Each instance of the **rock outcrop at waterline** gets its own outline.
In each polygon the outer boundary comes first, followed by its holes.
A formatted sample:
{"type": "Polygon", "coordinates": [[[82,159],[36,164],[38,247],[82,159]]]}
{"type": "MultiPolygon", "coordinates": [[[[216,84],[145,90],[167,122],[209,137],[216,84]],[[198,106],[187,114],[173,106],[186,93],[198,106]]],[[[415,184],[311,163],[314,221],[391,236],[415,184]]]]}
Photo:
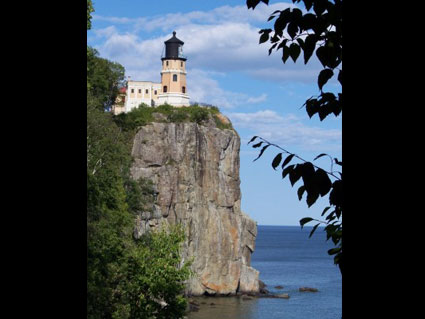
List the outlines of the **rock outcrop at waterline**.
{"type": "Polygon", "coordinates": [[[184,225],[187,235],[183,255],[185,259],[193,257],[192,271],[196,274],[189,280],[186,293],[194,295],[209,294],[234,294],[238,292],[259,292],[259,272],[250,266],[251,254],[254,250],[257,231],[256,223],[248,216],[242,212],[240,207],[241,199],[239,171],[239,160],[240,138],[234,130],[217,128],[212,120],[204,125],[194,123],[168,123],[154,122],[140,128],[134,139],[132,154],[135,160],[130,172],[135,180],[141,177],[152,180],[158,193],[153,213],[142,213],[137,219],[135,232],[138,237],[150,228],[166,223],[174,224],[179,223],[184,225]]]}

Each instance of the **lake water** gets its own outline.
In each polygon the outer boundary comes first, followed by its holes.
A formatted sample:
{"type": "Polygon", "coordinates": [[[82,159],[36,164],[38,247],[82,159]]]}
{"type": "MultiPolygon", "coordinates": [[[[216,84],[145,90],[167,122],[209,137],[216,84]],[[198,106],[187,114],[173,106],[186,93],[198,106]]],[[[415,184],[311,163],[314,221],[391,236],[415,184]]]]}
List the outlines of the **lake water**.
{"type": "Polygon", "coordinates": [[[333,264],[333,256],[327,255],[327,250],[334,247],[331,240],[326,241],[326,234],[322,228],[318,228],[312,237],[308,238],[311,228],[306,226],[301,230],[300,226],[258,226],[258,233],[256,241],[256,248],[252,256],[251,265],[260,272],[260,279],[267,285],[266,289],[273,293],[289,293],[290,299],[253,298],[249,300],[241,297],[201,297],[195,300],[201,305],[199,311],[188,313],[188,319],[256,319],[262,318],[273,319],[299,319],[303,318],[324,319],[340,319],[342,312],[342,279],[338,267],[333,264]],[[299,292],[299,287],[308,287],[317,288],[319,292],[299,292]],[[273,288],[278,285],[283,286],[283,289],[273,288]]]}

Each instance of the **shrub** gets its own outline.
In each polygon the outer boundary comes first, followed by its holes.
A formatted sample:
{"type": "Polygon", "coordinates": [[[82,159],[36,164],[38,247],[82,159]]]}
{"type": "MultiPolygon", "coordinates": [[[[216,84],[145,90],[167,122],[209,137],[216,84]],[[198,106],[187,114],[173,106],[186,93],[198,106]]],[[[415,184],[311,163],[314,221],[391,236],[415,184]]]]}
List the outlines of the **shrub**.
{"type": "Polygon", "coordinates": [[[197,106],[194,106],[190,107],[190,121],[193,122],[200,123],[207,120],[208,118],[209,113],[207,109],[197,106]]]}
{"type": "Polygon", "coordinates": [[[167,118],[169,122],[173,122],[180,123],[186,121],[188,118],[188,113],[181,109],[176,109],[170,113],[167,118]]]}

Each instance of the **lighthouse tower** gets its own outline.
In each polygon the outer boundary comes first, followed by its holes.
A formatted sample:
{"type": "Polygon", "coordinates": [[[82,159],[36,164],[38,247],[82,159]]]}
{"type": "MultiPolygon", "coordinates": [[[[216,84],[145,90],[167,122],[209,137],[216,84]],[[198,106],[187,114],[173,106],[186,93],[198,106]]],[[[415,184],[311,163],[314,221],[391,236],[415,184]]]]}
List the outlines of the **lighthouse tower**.
{"type": "Polygon", "coordinates": [[[180,40],[176,37],[176,31],[173,32],[173,37],[164,42],[165,46],[165,55],[161,57],[162,63],[161,80],[162,92],[158,96],[158,100],[156,104],[160,105],[166,103],[175,106],[190,106],[188,94],[187,96],[186,75],[186,58],[183,54],[183,50],[182,49],[184,42],[180,40]]]}

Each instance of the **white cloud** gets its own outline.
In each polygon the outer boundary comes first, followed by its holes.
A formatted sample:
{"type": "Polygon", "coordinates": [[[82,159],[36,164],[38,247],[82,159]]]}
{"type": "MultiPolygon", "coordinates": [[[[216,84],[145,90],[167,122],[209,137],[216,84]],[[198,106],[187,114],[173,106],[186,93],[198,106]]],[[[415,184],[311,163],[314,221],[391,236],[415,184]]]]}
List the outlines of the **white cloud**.
{"type": "Polygon", "coordinates": [[[172,13],[161,16],[132,18],[120,17],[105,17],[94,14],[93,19],[116,24],[106,28],[92,31],[98,36],[106,38],[105,42],[97,48],[101,54],[123,64],[127,70],[140,74],[153,73],[141,69],[141,65],[149,65],[139,60],[158,60],[163,48],[163,42],[170,36],[171,30],[176,30],[178,35],[185,43],[184,49],[188,59],[188,67],[218,72],[241,72],[251,77],[263,80],[274,81],[316,81],[320,66],[314,56],[308,68],[304,66],[300,56],[299,63],[295,64],[289,61],[284,65],[281,60],[281,50],[268,56],[269,43],[259,45],[259,29],[266,26],[270,27],[272,23],[266,23],[267,19],[273,11],[297,6],[292,4],[280,2],[266,6],[259,6],[254,10],[248,10],[246,5],[234,6],[224,6],[207,11],[195,11],[184,13],[172,13]],[[142,39],[138,36],[142,30],[145,37],[147,32],[162,30],[164,35],[149,39],[142,39]],[[120,34],[115,27],[123,24],[132,25],[133,29],[131,33],[120,34]]]}
{"type": "Polygon", "coordinates": [[[223,89],[216,77],[234,72],[238,72],[252,78],[274,82],[296,81],[307,82],[316,81],[320,67],[313,57],[309,67],[304,66],[301,56],[298,64],[294,64],[291,60],[284,65],[281,60],[281,51],[268,55],[269,44],[258,45],[260,24],[265,23],[269,15],[275,10],[295,6],[288,3],[278,3],[268,6],[259,6],[254,10],[247,10],[245,5],[231,7],[225,6],[207,11],[194,11],[186,13],[174,13],[163,16],[134,18],[93,16],[93,20],[101,20],[114,24],[105,28],[91,30],[97,39],[102,41],[96,47],[101,56],[120,63],[126,68],[126,75],[130,75],[132,79],[159,82],[160,78],[161,62],[160,58],[164,47],[164,41],[170,37],[171,30],[177,30],[177,36],[185,42],[184,50],[188,58],[187,70],[188,92],[193,100],[219,105],[220,107],[229,108],[244,104],[260,103],[266,101],[267,97],[266,93],[254,96],[223,89]],[[147,31],[139,34],[138,30],[148,31],[157,30],[163,30],[163,35],[146,38],[147,31]],[[119,26],[123,24],[127,24],[125,33],[119,26]],[[129,31],[128,25],[133,26],[133,31],[129,31]],[[144,38],[139,37],[142,33],[144,38]]]}
{"type": "MultiPolygon", "coordinates": [[[[230,23],[265,23],[272,12],[276,10],[283,10],[289,7],[297,7],[296,5],[289,3],[281,2],[279,3],[271,4],[268,6],[259,6],[254,10],[248,10],[246,5],[234,6],[223,6],[207,11],[194,11],[186,13],[174,13],[148,18],[133,19],[135,31],[145,30],[143,31],[151,31],[159,29],[165,32],[170,32],[170,30],[179,27],[192,24],[201,25],[216,25],[230,23]]],[[[114,18],[119,21],[120,18],[114,18]]]]}
{"type": "MultiPolygon", "coordinates": [[[[253,133],[248,136],[258,135],[271,142],[282,146],[299,147],[302,149],[312,151],[339,151],[341,148],[341,130],[335,129],[326,129],[308,126],[303,123],[299,117],[293,114],[289,114],[283,117],[274,111],[270,110],[263,110],[251,113],[226,113],[232,122],[236,130],[247,129],[253,133]]],[[[248,138],[242,138],[243,143],[248,143],[248,138]]]]}
{"type": "Polygon", "coordinates": [[[252,97],[248,98],[247,103],[258,103],[263,102],[267,100],[267,94],[261,94],[260,96],[256,97],[252,97]]]}
{"type": "Polygon", "coordinates": [[[192,101],[203,102],[221,107],[222,108],[231,108],[248,103],[258,103],[266,100],[267,96],[265,93],[257,97],[250,96],[246,94],[225,90],[220,87],[219,82],[210,76],[217,74],[214,72],[209,72],[198,69],[192,69],[188,72],[187,79],[189,91],[188,93],[190,96],[192,101]]]}

